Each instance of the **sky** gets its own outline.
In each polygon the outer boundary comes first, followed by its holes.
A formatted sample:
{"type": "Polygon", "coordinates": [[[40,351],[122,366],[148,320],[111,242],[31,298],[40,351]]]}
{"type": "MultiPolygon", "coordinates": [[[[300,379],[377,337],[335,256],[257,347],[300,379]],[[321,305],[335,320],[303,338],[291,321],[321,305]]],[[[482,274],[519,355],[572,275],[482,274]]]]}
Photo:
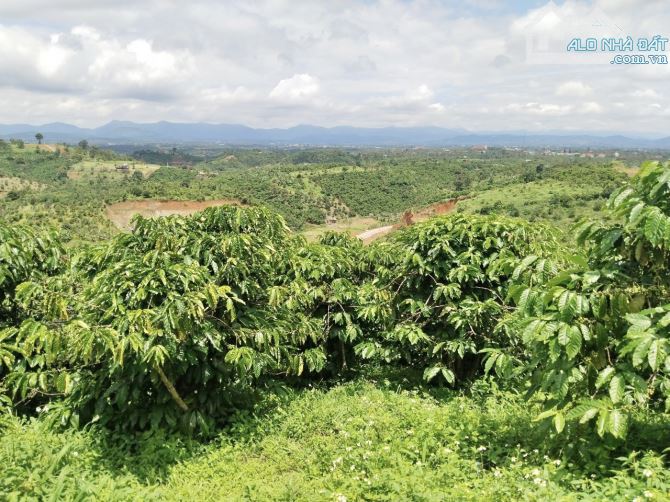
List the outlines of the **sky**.
{"type": "Polygon", "coordinates": [[[610,65],[611,54],[568,53],[566,46],[573,36],[670,37],[670,11],[667,0],[597,0],[591,1],[411,0],[241,0],[0,0],[0,123],[40,124],[59,121],[92,128],[112,120],[235,123],[258,127],[288,127],[300,124],[371,127],[398,126],[436,126],[477,131],[609,132],[664,136],[670,124],[670,103],[666,90],[670,81],[670,65],[610,65]]]}

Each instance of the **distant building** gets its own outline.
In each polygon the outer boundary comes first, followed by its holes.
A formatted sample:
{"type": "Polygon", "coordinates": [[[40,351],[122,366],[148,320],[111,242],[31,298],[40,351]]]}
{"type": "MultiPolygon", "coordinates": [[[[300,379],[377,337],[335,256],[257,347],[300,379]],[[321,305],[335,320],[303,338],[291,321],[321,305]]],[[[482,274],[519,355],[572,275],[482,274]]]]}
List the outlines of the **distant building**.
{"type": "Polygon", "coordinates": [[[128,163],[122,163],[124,164],[119,164],[115,166],[115,169],[118,171],[127,171],[129,170],[129,166],[128,163]]]}

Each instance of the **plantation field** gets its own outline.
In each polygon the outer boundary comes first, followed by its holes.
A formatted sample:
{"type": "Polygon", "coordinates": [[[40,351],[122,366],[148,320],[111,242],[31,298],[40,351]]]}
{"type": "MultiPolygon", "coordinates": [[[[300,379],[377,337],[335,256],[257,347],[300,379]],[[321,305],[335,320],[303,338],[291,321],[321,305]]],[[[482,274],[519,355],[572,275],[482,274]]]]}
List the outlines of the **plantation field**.
{"type": "Polygon", "coordinates": [[[24,190],[31,190],[36,191],[41,189],[43,186],[36,182],[32,182],[18,177],[0,177],[0,198],[7,196],[8,193],[24,190]]]}
{"type": "MultiPolygon", "coordinates": [[[[620,161],[536,157],[533,161],[502,151],[465,159],[461,152],[436,150],[258,150],[227,150],[209,161],[187,152],[139,150],[134,158],[91,147],[86,149],[59,145],[52,151],[6,143],[0,145],[0,177],[23,183],[19,190],[14,190],[10,201],[4,197],[0,220],[55,226],[77,241],[97,241],[112,237],[115,227],[109,223],[107,207],[126,201],[149,200],[177,200],[199,202],[206,200],[237,200],[249,205],[262,205],[280,213],[293,230],[304,231],[308,239],[329,230],[346,230],[357,233],[376,227],[397,224],[408,209],[414,214],[413,222],[430,216],[424,209],[458,197],[468,198],[460,210],[475,213],[517,215],[533,221],[547,221],[565,230],[582,216],[597,216],[608,195],[627,178],[620,161]],[[115,169],[124,163],[129,166],[128,171],[115,169]],[[158,166],[181,163],[181,167],[158,166]]],[[[128,228],[126,214],[115,228],[128,228]]]]}
{"type": "Polygon", "coordinates": [[[602,211],[604,204],[601,187],[594,185],[582,183],[576,180],[542,180],[496,188],[475,193],[467,199],[460,202],[458,206],[458,211],[483,214],[502,214],[510,216],[520,217],[533,221],[546,221],[561,228],[568,228],[584,218],[604,218],[602,211]]]}
{"type": "Polygon", "coordinates": [[[67,173],[68,178],[75,180],[92,178],[115,179],[122,179],[125,177],[132,176],[136,173],[142,177],[147,178],[159,169],[160,165],[131,162],[96,160],[83,160],[75,164],[70,167],[67,173]],[[125,164],[129,167],[127,170],[121,169],[117,169],[117,167],[125,164]]]}
{"type": "MultiPolygon", "coordinates": [[[[73,179],[66,174],[81,161],[128,161],[115,153],[78,148],[49,153],[0,144],[0,176],[21,179],[24,187],[0,200],[0,499],[69,500],[327,500],[665,500],[670,490],[670,163],[645,162],[631,178],[610,162],[575,162],[573,158],[537,163],[515,158],[462,159],[439,152],[242,151],[189,167],[161,167],[147,177],[73,179]],[[388,231],[384,238],[361,240],[361,234],[388,231]],[[122,229],[114,228],[105,211],[110,211],[122,229]]],[[[177,157],[176,151],[140,153],[147,158],[177,157]]]]}

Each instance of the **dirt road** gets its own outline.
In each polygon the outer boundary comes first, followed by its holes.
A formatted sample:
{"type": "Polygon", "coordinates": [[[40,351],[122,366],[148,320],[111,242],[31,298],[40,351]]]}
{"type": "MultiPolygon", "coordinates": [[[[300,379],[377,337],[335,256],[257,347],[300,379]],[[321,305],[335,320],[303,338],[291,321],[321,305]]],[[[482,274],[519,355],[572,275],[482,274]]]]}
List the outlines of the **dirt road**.
{"type": "Polygon", "coordinates": [[[388,233],[394,229],[394,225],[385,226],[371,229],[363,232],[357,235],[357,237],[365,242],[369,241],[388,233]]]}

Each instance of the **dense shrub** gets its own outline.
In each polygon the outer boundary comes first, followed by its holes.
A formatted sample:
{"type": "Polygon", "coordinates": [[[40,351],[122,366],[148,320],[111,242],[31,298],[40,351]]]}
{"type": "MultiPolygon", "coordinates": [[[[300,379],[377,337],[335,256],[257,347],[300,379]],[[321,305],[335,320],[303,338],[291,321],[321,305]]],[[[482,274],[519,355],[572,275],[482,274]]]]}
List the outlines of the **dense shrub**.
{"type": "Polygon", "coordinates": [[[162,427],[212,432],[256,389],[277,380],[292,382],[337,375],[375,359],[420,371],[432,383],[463,386],[484,373],[493,373],[544,402],[543,418],[551,418],[558,433],[596,418],[598,434],[624,438],[632,410],[643,408],[663,413],[670,394],[668,259],[670,244],[670,167],[652,163],[628,186],[614,193],[609,206],[620,223],[583,224],[578,232],[582,255],[572,256],[544,226],[496,216],[449,215],[411,226],[384,242],[367,247],[345,234],[327,234],[316,244],[292,235],[281,217],[263,208],[215,207],[193,216],[135,220],[134,230],[95,248],[82,248],[65,267],[60,247],[21,229],[3,228],[5,262],[3,292],[5,319],[2,386],[5,403],[11,397],[18,414],[45,413],[65,424],[100,423],[108,427],[135,430],[162,427]]]}
{"type": "MultiPolygon", "coordinates": [[[[548,280],[533,285],[516,287],[514,294],[518,308],[517,316],[524,320],[523,339],[530,357],[526,370],[532,375],[533,391],[545,400],[546,410],[543,416],[552,419],[559,433],[571,421],[577,427],[594,419],[599,436],[607,434],[620,438],[626,436],[631,411],[642,408],[670,411],[670,284],[667,279],[670,269],[670,165],[653,162],[644,165],[632,183],[616,191],[610,200],[609,208],[619,220],[612,224],[585,223],[577,228],[578,240],[584,247],[585,255],[574,257],[571,267],[563,268],[548,280]]],[[[522,266],[531,268],[537,258],[530,257],[522,266]]]]}
{"type": "Polygon", "coordinates": [[[356,350],[364,357],[380,356],[386,360],[400,359],[413,366],[422,369],[427,380],[439,377],[451,384],[482,374],[483,351],[488,351],[491,364],[495,361],[500,371],[508,372],[512,362],[496,350],[516,343],[514,335],[496,326],[509,307],[504,300],[512,273],[523,257],[532,252],[548,254],[557,244],[546,228],[504,218],[465,216],[459,214],[435,219],[414,226],[399,234],[389,246],[390,263],[377,266],[378,277],[393,294],[394,325],[378,339],[359,345],[356,350]]]}

